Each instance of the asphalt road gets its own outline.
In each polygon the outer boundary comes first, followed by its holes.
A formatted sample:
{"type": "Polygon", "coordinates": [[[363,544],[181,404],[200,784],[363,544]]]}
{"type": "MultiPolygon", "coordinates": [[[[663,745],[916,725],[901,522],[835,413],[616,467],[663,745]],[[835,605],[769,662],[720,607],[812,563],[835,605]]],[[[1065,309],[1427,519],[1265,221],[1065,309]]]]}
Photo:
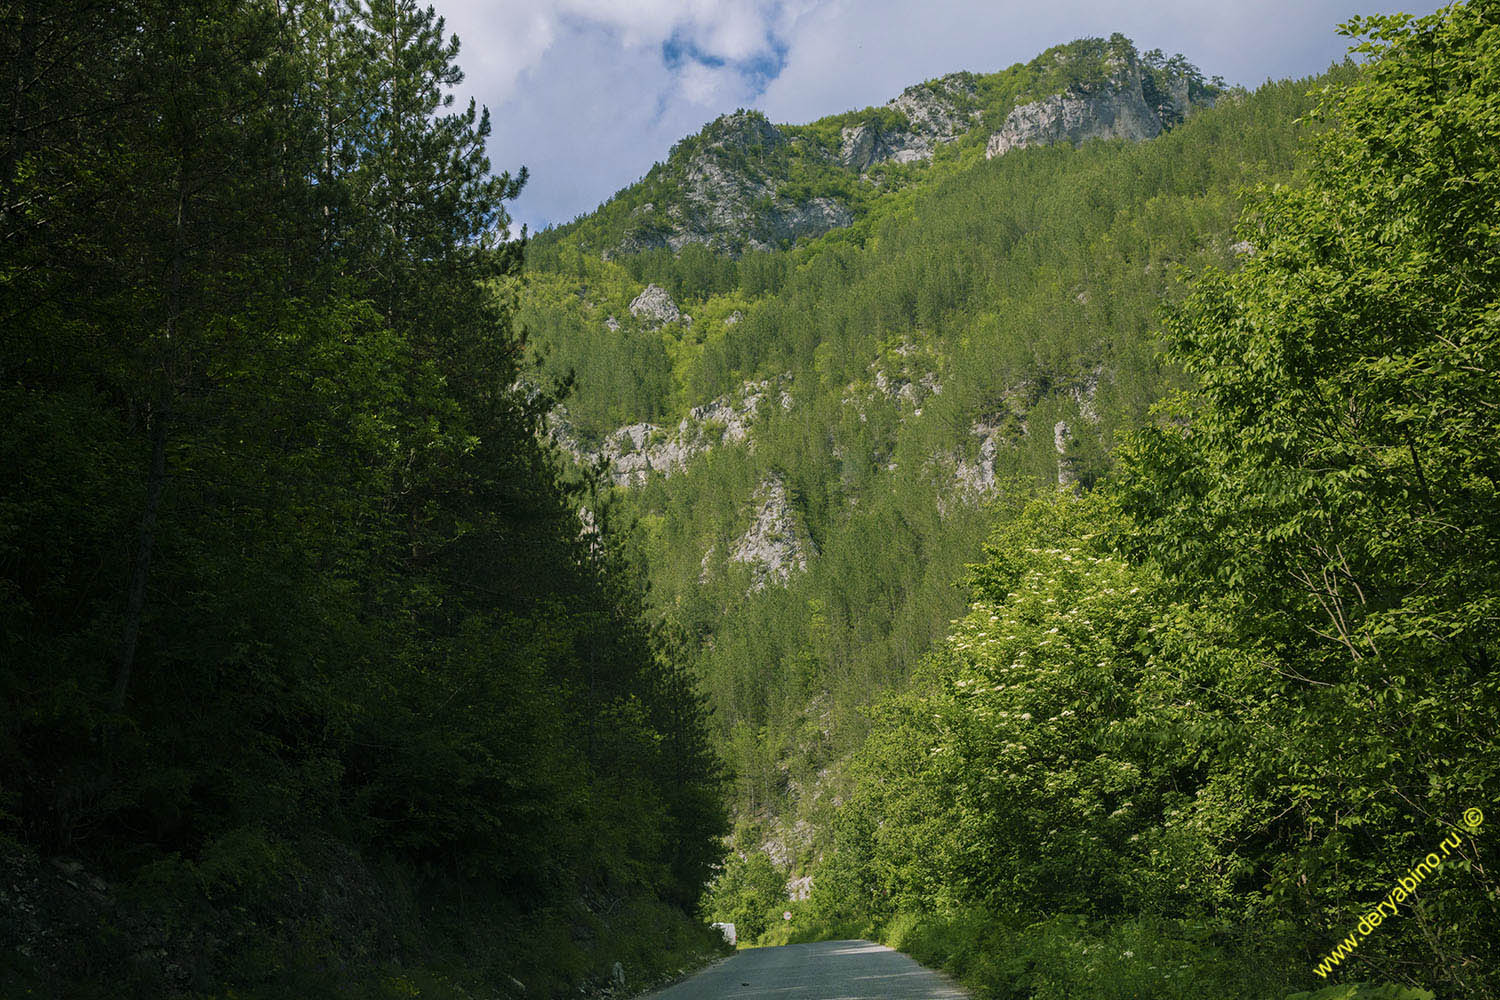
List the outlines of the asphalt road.
{"type": "Polygon", "coordinates": [[[650,996],[664,1000],[723,1000],[773,997],[777,1000],[967,1000],[968,995],[944,976],[925,968],[903,954],[869,941],[849,940],[743,950],[684,981],[650,996]]]}

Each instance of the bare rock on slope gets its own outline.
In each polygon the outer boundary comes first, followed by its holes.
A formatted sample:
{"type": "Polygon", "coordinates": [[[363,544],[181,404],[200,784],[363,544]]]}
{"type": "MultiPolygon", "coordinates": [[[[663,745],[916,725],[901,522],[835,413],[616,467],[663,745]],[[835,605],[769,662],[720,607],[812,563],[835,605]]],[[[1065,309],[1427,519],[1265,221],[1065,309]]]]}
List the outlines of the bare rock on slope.
{"type": "Polygon", "coordinates": [[[760,590],[770,584],[785,584],[794,572],[806,571],[811,541],[789,501],[784,484],[775,476],[764,479],[754,494],[754,518],[749,528],[730,549],[729,560],[751,566],[753,575],[752,590],[760,590]]]}
{"type": "Polygon", "coordinates": [[[706,126],[684,159],[674,158],[675,169],[680,171],[681,195],[665,206],[643,205],[633,230],[617,249],[624,253],[663,247],[675,253],[693,242],[733,256],[744,250],[767,250],[851,224],[854,216],[849,207],[833,197],[815,196],[796,201],[779,193],[779,179],[768,167],[782,149],[795,142],[759,113],[743,111],[723,116],[706,126]]]}
{"type": "MultiPolygon", "coordinates": [[[[786,377],[779,379],[747,382],[735,393],[692,408],[674,429],[646,422],[627,425],[611,431],[596,448],[585,445],[568,420],[566,407],[560,405],[548,415],[546,430],[552,441],[585,465],[603,458],[612,483],[624,487],[642,486],[654,472],[665,476],[681,470],[696,456],[717,447],[747,441],[752,424],[772,389],[784,384],[786,377]]],[[[783,409],[790,401],[783,388],[778,395],[783,409]]]]}
{"type": "Polygon", "coordinates": [[[1190,81],[1178,76],[1167,76],[1164,91],[1146,75],[1134,53],[1124,56],[1112,56],[1108,62],[1109,76],[1099,85],[1076,85],[1063,92],[1014,108],[987,144],[986,155],[989,159],[1015,149],[1066,142],[1076,145],[1090,139],[1122,139],[1140,141],[1154,138],[1187,116],[1196,107],[1212,104],[1211,97],[1192,98],[1190,81]]]}
{"type": "Polygon", "coordinates": [[[628,306],[631,314],[649,324],[658,326],[678,320],[681,316],[678,306],[667,291],[653,283],[648,285],[628,306]]]}
{"type": "Polygon", "coordinates": [[[977,124],[980,112],[973,106],[975,87],[969,74],[958,73],[906,88],[900,95],[887,103],[886,107],[901,112],[907,120],[907,125],[894,127],[872,121],[844,128],[841,132],[840,162],[849,169],[861,171],[886,160],[904,163],[930,159],[938,145],[958,138],[977,124]]]}

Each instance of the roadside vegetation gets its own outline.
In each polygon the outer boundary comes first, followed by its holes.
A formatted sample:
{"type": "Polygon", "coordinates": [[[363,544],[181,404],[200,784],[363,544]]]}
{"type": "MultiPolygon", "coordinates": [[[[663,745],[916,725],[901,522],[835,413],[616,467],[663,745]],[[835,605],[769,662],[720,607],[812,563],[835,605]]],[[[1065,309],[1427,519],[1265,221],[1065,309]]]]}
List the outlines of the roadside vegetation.
{"type": "Polygon", "coordinates": [[[957,973],[984,996],[1013,998],[1240,997],[1491,997],[1499,987],[1500,893],[1491,856],[1500,772],[1493,722],[1500,705],[1495,639],[1500,590],[1496,295],[1500,285],[1495,174],[1500,143],[1500,10],[1477,2],[1420,20],[1378,16],[1349,25],[1369,65],[1320,97],[1302,185],[1259,189],[1250,200],[1237,234],[1256,248],[1237,269],[1207,268],[1166,322],[1166,358],[1190,378],[1143,426],[1122,435],[1109,472],[1094,490],[1043,495],[998,519],[968,578],[969,608],[905,687],[881,699],[809,900],[782,937],[874,936],[957,973]],[[1320,961],[1444,837],[1459,846],[1343,963],[1317,971],[1320,961]]]}

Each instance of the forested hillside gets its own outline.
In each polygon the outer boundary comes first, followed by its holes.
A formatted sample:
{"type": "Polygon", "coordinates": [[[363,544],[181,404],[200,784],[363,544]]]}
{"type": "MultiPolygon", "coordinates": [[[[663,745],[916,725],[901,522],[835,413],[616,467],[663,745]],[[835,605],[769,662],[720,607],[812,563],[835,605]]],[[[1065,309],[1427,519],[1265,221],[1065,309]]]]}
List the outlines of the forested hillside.
{"type": "Polygon", "coordinates": [[[692,681],[643,613],[638,590],[609,539],[580,531],[578,497],[536,435],[550,400],[518,389],[524,347],[512,324],[522,243],[508,239],[505,206],[525,179],[490,173],[487,114],[442,96],[462,78],[441,20],[407,0],[348,3],[129,2],[0,5],[6,116],[0,141],[0,465],[0,993],[7,997],[452,997],[574,994],[619,968],[633,985],[716,945],[690,917],[725,825],[717,773],[692,681]]]}
{"type": "Polygon", "coordinates": [[[851,207],[848,220],[818,238],[741,247],[699,226],[654,249],[623,227],[677,196],[668,183],[689,153],[733,125],[797,133],[744,115],[717,123],[596,214],[538,238],[520,311],[544,373],[573,387],[547,431],[606,487],[609,523],[628,526],[656,615],[694,659],[733,775],[736,831],[708,910],[763,938],[876,935],[959,972],[988,995],[1024,997],[1277,997],[1339,981],[1395,984],[1356,995],[1483,997],[1494,991],[1497,891],[1475,821],[1495,803],[1494,538],[1496,141],[1500,10],[1475,2],[1410,25],[1399,17],[1354,24],[1360,60],[1316,78],[1219,93],[1154,134],[1068,133],[1063,112],[1099,113],[1098,94],[1120,94],[1120,66],[1162,64],[1119,38],[1051,49],[1048,66],[1103,51],[1105,71],[1017,89],[931,157],[819,191],[851,207]],[[1397,880],[1446,844],[1442,874],[1393,902],[1397,880]],[[1365,939],[1353,928],[1383,900],[1401,914],[1365,939]]]}
{"type": "Polygon", "coordinates": [[[1067,42],[999,72],[957,72],[911,86],[884,105],[789,125],[745,109],[713,121],[594,212],[523,239],[507,213],[528,178],[491,171],[487,111],[453,105],[460,48],[435,12],[410,0],[21,2],[0,12],[0,880],[0,997],[568,997],[635,992],[725,948],[706,920],[734,922],[742,945],[868,936],[951,970],[978,996],[1032,1000],[1480,1000],[1500,993],[1500,888],[1489,843],[1500,814],[1500,467],[1500,1],[1351,22],[1355,58],[1314,77],[1240,89],[1120,35],[1067,42]]]}
{"type": "Polygon", "coordinates": [[[809,923],[880,925],[909,948],[960,968],[1001,996],[1268,997],[1328,982],[1390,981],[1403,988],[1334,988],[1319,996],[1490,997],[1499,986],[1500,896],[1490,846],[1500,774],[1496,749],[1496,429],[1497,160],[1500,8],[1478,2],[1420,20],[1377,17],[1350,25],[1372,63],[1347,86],[1325,93],[1313,118],[1325,128],[1307,148],[1308,184],[1258,192],[1239,229],[1257,250],[1239,269],[1208,268],[1167,325],[1169,355],[1192,379],[1119,449],[1116,474],[1092,495],[1043,497],[997,527],[969,578],[970,608],[906,693],[886,700],[856,768],[861,777],[813,894],[809,923]]]}
{"type": "Polygon", "coordinates": [[[573,392],[554,415],[553,430],[586,459],[605,455],[621,483],[615,520],[633,519],[657,614],[687,641],[714,709],[717,734],[735,773],[741,849],[768,844],[787,877],[805,875],[822,849],[802,820],[825,832],[843,771],[828,768],[859,744],[868,723],[862,711],[881,690],[901,685],[965,605],[960,580],[1001,509],[1063,482],[1089,487],[1105,473],[1120,432],[1143,423],[1148,408],[1182,378],[1156,358],[1158,310],[1182,293],[1184,273],[1234,262],[1249,250],[1233,234],[1242,189],[1295,178],[1300,117],[1329,79],[1269,84],[1253,94],[1233,94],[1152,141],[1051,145],[985,160],[980,141],[963,164],[931,166],[927,180],[877,202],[866,219],[795,250],[729,259],[703,248],[600,260],[563,238],[538,240],[520,314],[547,371],[574,373],[573,392]],[[669,320],[630,305],[647,280],[675,295],[682,315],[669,320]],[[776,566],[786,571],[768,587],[760,577],[776,566]]]}

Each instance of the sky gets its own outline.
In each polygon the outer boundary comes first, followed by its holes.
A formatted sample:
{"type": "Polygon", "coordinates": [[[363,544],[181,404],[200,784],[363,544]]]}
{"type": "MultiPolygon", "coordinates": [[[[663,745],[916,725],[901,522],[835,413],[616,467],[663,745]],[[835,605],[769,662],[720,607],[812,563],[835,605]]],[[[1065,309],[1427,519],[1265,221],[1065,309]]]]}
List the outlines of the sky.
{"type": "Polygon", "coordinates": [[[911,84],[959,70],[994,73],[1060,42],[1123,31],[1139,48],[1184,54],[1204,72],[1251,88],[1267,80],[1312,75],[1343,57],[1350,42],[1335,29],[1354,15],[1389,12],[1429,13],[1437,4],[1398,5],[1385,0],[1157,0],[1126,5],[1095,0],[704,0],[432,0],[462,44],[458,60],[466,75],[455,96],[489,106],[493,128],[489,151],[496,172],[528,167],[531,179],[511,210],[515,220],[535,230],[591,211],[665,158],[672,144],[722,114],[744,107],[763,110],[773,122],[801,123],[838,112],[887,102],[911,84]]]}

